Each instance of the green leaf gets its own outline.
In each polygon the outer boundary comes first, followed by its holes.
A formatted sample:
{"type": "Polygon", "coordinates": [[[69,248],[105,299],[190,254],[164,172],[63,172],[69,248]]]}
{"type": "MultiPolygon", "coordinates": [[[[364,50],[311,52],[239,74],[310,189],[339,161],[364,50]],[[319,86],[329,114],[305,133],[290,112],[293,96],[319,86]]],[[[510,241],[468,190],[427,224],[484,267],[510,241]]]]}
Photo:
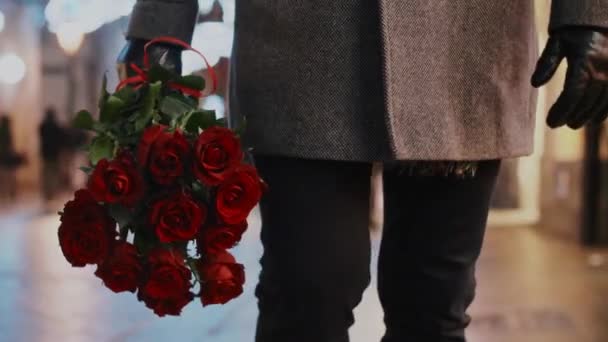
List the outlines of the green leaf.
{"type": "Polygon", "coordinates": [[[156,82],[149,85],[143,99],[143,106],[140,110],[136,112],[138,114],[134,117],[135,121],[135,131],[138,132],[144,129],[148,124],[152,118],[156,115],[155,111],[156,103],[159,97],[161,88],[161,82],[156,82]]]}
{"type": "Polygon", "coordinates": [[[179,128],[181,129],[181,127],[179,124],[179,122],[178,117],[174,116],[172,117],[171,118],[169,124],[169,129],[170,131],[174,131],[179,128]]]}
{"type": "Polygon", "coordinates": [[[137,121],[137,120],[141,114],[140,115],[140,110],[136,111],[134,111],[127,119],[128,122],[133,122],[137,121]]]}
{"type": "Polygon", "coordinates": [[[199,76],[195,75],[188,75],[178,78],[175,82],[175,83],[194,89],[199,90],[201,91],[205,89],[205,79],[199,76]]]}
{"type": "Polygon", "coordinates": [[[107,125],[103,124],[99,122],[94,122],[93,125],[92,129],[98,132],[105,132],[103,131],[107,130],[107,125]]]}
{"type": "Polygon", "coordinates": [[[106,102],[108,97],[109,97],[109,94],[107,90],[107,77],[105,73],[102,80],[101,92],[98,104],[98,108],[102,108],[104,103],[106,102]]]}
{"type": "Polygon", "coordinates": [[[194,181],[191,185],[192,192],[195,197],[195,198],[204,203],[209,201],[210,196],[209,189],[204,186],[199,182],[198,181],[194,181]]]}
{"type": "Polygon", "coordinates": [[[154,112],[153,115],[153,123],[156,124],[160,124],[162,119],[162,117],[160,113],[158,112],[154,112]]]}
{"type": "Polygon", "coordinates": [[[154,111],[152,114],[148,115],[142,115],[140,112],[140,115],[135,122],[134,128],[135,132],[139,132],[145,129],[148,124],[153,117],[155,116],[154,111]]]}
{"type": "Polygon", "coordinates": [[[225,117],[221,118],[220,118],[215,121],[215,125],[223,127],[227,127],[227,121],[225,117]]]}
{"type": "Polygon", "coordinates": [[[155,82],[148,85],[147,91],[143,99],[143,107],[141,111],[143,116],[151,116],[156,103],[159,97],[161,88],[161,82],[155,82]]]}
{"type": "Polygon", "coordinates": [[[161,112],[175,117],[182,115],[187,112],[192,110],[194,108],[190,104],[183,102],[185,101],[180,100],[178,96],[170,95],[165,97],[161,100],[160,109],[161,112]]]}
{"type": "Polygon", "coordinates": [[[200,192],[204,190],[202,184],[197,181],[194,181],[191,186],[192,188],[192,192],[200,192]]]}
{"type": "Polygon", "coordinates": [[[215,111],[211,110],[198,110],[190,113],[188,115],[184,120],[184,124],[183,125],[186,131],[194,134],[198,134],[199,128],[204,129],[208,128],[216,124],[216,117],[215,111]]]}
{"type": "Polygon", "coordinates": [[[134,235],[133,243],[136,248],[139,252],[139,253],[144,254],[149,250],[148,245],[144,236],[141,232],[136,231],[134,235]]]}
{"type": "Polygon", "coordinates": [[[129,86],[125,86],[114,94],[113,96],[117,97],[123,101],[124,102],[129,104],[133,103],[136,99],[137,95],[137,92],[133,87],[129,86]]]}
{"type": "Polygon", "coordinates": [[[120,112],[126,105],[125,101],[115,95],[111,95],[103,105],[101,109],[100,120],[103,123],[111,123],[115,121],[120,118],[120,112]]]}
{"type": "Polygon", "coordinates": [[[135,123],[134,127],[135,131],[143,131],[146,127],[148,123],[148,118],[144,117],[140,117],[135,123]]]}
{"type": "Polygon", "coordinates": [[[188,96],[183,95],[179,95],[181,100],[186,103],[189,104],[192,109],[198,109],[199,107],[199,100],[188,96]]]}
{"type": "Polygon", "coordinates": [[[98,163],[103,158],[109,159],[113,158],[115,149],[115,141],[111,138],[107,136],[99,136],[94,138],[89,149],[89,157],[91,161],[94,165],[98,163]]]}
{"type": "Polygon", "coordinates": [[[162,82],[166,82],[172,79],[176,78],[176,74],[158,64],[155,64],[149,69],[148,74],[149,79],[150,83],[154,83],[158,81],[162,82]]]}
{"type": "Polygon", "coordinates": [[[85,110],[80,110],[76,115],[73,121],[73,126],[76,128],[80,129],[89,130],[93,129],[94,124],[94,120],[89,112],[85,110]]]}
{"type": "Polygon", "coordinates": [[[120,145],[136,145],[139,141],[139,136],[137,135],[127,135],[129,136],[124,136],[120,138],[120,145]]]}
{"type": "Polygon", "coordinates": [[[134,238],[133,243],[137,249],[140,253],[145,255],[152,249],[158,246],[157,238],[153,235],[152,230],[146,229],[141,229],[141,227],[135,227],[134,234],[134,238]]]}

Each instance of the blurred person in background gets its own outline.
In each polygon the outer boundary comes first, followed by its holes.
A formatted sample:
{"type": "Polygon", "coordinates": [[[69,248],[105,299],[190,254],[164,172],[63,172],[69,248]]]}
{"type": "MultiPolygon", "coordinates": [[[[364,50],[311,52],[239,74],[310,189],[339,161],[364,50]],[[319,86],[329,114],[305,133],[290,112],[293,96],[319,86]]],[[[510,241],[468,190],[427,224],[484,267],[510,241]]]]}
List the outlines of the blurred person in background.
{"type": "Polygon", "coordinates": [[[7,114],[3,113],[4,114],[0,114],[0,156],[4,160],[5,158],[13,153],[13,143],[11,126],[10,119],[7,114]]]}
{"type": "Polygon", "coordinates": [[[0,197],[4,197],[14,201],[17,195],[17,187],[16,172],[17,168],[25,162],[24,156],[16,152],[14,148],[11,121],[9,117],[6,113],[0,114],[0,197]]]}
{"type": "Polygon", "coordinates": [[[47,201],[52,200],[62,186],[62,169],[60,165],[60,157],[65,141],[65,134],[63,128],[58,124],[56,112],[54,108],[47,108],[45,114],[44,118],[39,127],[40,141],[40,151],[42,163],[42,168],[41,181],[43,198],[47,201]]]}
{"type": "MultiPolygon", "coordinates": [[[[237,0],[234,47],[231,68],[231,123],[247,117],[246,144],[253,147],[256,166],[271,189],[261,201],[263,254],[261,275],[256,291],[259,309],[256,342],[347,342],[355,308],[370,280],[369,198],[372,162],[384,162],[384,227],[378,267],[378,289],[385,316],[386,332],[382,342],[463,342],[470,319],[466,312],[475,295],[475,267],[482,245],[491,196],[502,159],[530,155],[533,150],[535,95],[529,81],[537,88],[550,80],[564,58],[569,62],[564,90],[546,119],[551,128],[567,125],[572,128],[601,123],[608,114],[608,5],[598,0],[553,0],[548,46],[538,62],[533,0],[473,1],[386,0],[318,1],[237,0]]],[[[119,57],[119,64],[141,63],[144,43],[158,36],[173,36],[189,43],[197,17],[197,0],[138,0],[130,20],[126,45],[119,57]]],[[[181,49],[169,44],[159,44],[150,49],[151,59],[179,72],[181,49]]]]}

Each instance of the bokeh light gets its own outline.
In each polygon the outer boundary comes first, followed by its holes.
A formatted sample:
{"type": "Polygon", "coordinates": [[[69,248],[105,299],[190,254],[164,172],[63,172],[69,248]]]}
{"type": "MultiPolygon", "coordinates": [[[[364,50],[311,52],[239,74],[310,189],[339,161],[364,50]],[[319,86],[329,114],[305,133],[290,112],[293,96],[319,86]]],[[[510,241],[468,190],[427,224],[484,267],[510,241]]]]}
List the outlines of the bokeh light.
{"type": "Polygon", "coordinates": [[[73,55],[77,53],[81,46],[83,42],[84,38],[84,32],[82,32],[81,27],[76,23],[67,22],[61,24],[58,28],[56,33],[59,44],[64,51],[69,55],[73,55]]]}
{"type": "Polygon", "coordinates": [[[78,27],[80,32],[84,33],[88,33],[96,30],[103,25],[114,21],[122,17],[130,14],[136,1],[137,0],[50,0],[45,9],[45,14],[50,32],[57,32],[64,24],[69,22],[78,27]]]}
{"type": "Polygon", "coordinates": [[[24,78],[26,71],[26,66],[24,62],[20,57],[13,53],[8,53],[6,54],[0,55],[0,82],[11,85],[20,82],[24,78]]]}

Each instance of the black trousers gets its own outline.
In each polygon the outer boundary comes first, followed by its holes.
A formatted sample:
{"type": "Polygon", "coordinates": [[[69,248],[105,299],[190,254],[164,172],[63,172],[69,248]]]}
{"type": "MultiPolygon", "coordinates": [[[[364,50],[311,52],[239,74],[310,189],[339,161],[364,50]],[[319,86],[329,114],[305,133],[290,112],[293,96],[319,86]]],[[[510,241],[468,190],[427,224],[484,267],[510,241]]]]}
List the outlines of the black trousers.
{"type": "MultiPolygon", "coordinates": [[[[364,163],[309,160],[279,157],[256,156],[255,161],[260,173],[270,186],[261,203],[263,256],[261,260],[262,270],[256,292],[259,308],[256,342],[345,342],[349,341],[347,329],[354,323],[353,312],[370,280],[370,258],[369,211],[371,164],[364,163]]],[[[499,168],[500,161],[486,161],[481,163],[475,177],[467,179],[439,176],[409,176],[396,167],[387,167],[384,172],[385,221],[378,267],[378,290],[385,314],[386,334],[381,342],[465,342],[464,331],[470,320],[465,311],[474,298],[475,280],[474,271],[483,240],[490,200],[499,168]]]]}

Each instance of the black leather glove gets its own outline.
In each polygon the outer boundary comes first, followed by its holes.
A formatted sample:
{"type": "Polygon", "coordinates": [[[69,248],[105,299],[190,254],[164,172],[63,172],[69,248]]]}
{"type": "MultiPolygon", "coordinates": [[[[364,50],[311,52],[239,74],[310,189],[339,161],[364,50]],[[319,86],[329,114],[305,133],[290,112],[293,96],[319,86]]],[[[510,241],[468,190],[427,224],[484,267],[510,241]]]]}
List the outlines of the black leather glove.
{"type": "Polygon", "coordinates": [[[560,96],[549,112],[547,119],[547,123],[552,129],[567,124],[569,128],[577,129],[590,122],[597,124],[603,122],[608,116],[608,32],[585,27],[567,27],[557,30],[551,34],[546,47],[539,60],[535,71],[532,77],[532,86],[541,87],[551,79],[564,58],[568,61],[568,66],[564,88],[560,96]]]}
{"type": "MultiPolygon", "coordinates": [[[[156,43],[148,46],[148,53],[150,66],[158,64],[181,75],[182,67],[181,54],[183,49],[179,46],[168,43],[156,43]]],[[[119,54],[117,61],[117,67],[119,76],[121,80],[128,77],[136,75],[129,66],[130,63],[134,63],[141,68],[143,65],[144,47],[148,41],[140,39],[132,39],[128,41],[119,54]]]]}

